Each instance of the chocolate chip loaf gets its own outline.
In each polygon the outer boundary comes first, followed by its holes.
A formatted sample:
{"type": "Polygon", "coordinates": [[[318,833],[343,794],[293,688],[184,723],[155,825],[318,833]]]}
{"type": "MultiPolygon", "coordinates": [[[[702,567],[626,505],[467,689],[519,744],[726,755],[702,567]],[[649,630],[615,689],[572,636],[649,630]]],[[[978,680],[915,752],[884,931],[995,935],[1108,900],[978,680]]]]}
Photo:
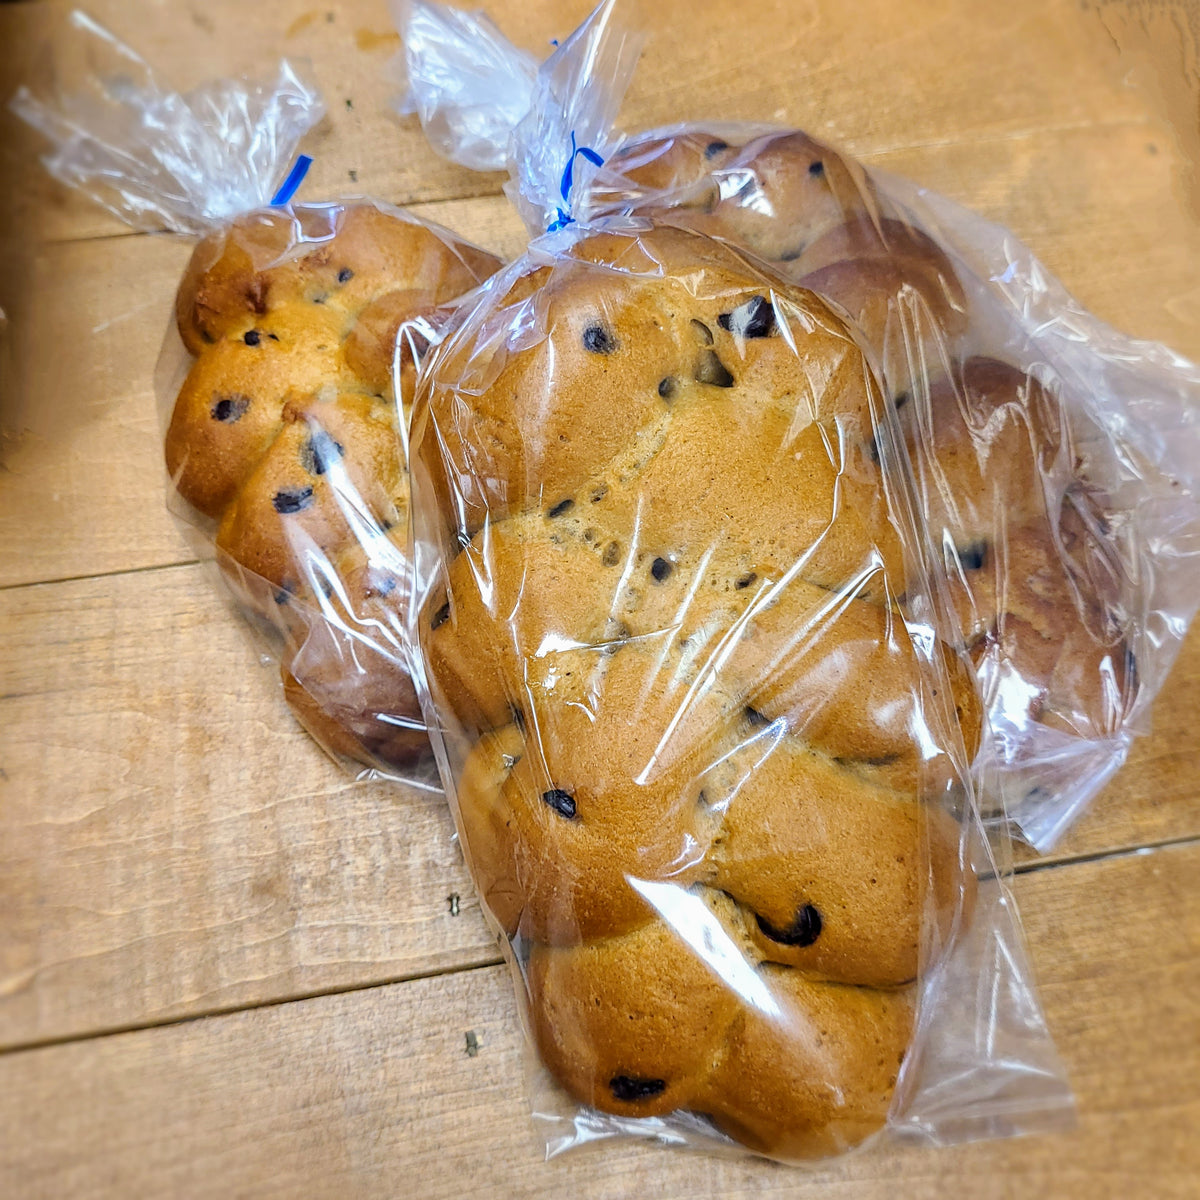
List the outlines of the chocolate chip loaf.
{"type": "Polygon", "coordinates": [[[385,767],[404,765],[422,752],[427,741],[402,647],[402,599],[406,596],[408,487],[392,381],[398,324],[468,291],[498,267],[498,260],[443,231],[371,202],[347,205],[303,205],[250,213],[198,243],[178,290],[175,310],[180,336],[194,360],[178,395],[166,437],[166,463],[180,496],[213,523],[222,565],[247,608],[264,616],[282,637],[281,666],[287,698],[303,724],[331,751],[385,767]]]}
{"type": "Polygon", "coordinates": [[[641,192],[634,211],[686,224],[751,250],[795,282],[833,300],[849,313],[873,353],[891,399],[902,417],[930,539],[944,554],[952,623],[945,636],[967,645],[984,681],[997,754],[1020,760],[1032,725],[1084,739],[1103,739],[1117,733],[1137,694],[1137,676],[1131,644],[1131,580],[1111,531],[1120,518],[1102,489],[1089,480],[1066,407],[1033,377],[991,355],[988,331],[971,307],[949,258],[933,239],[901,217],[854,162],[801,132],[766,134],[738,147],[718,136],[696,131],[634,139],[609,163],[641,192]]]}
{"type": "Polygon", "coordinates": [[[844,319],[819,297],[757,270],[724,245],[685,230],[646,227],[641,233],[590,233],[550,265],[529,264],[430,356],[421,377],[413,434],[419,528],[441,547],[444,575],[416,620],[429,687],[444,730],[464,848],[484,903],[512,942],[527,991],[530,1027],[546,1067],[576,1100],[626,1118],[692,1110],[749,1147],[786,1160],[825,1156],[858,1143],[883,1126],[913,1034],[917,978],[970,917],[974,880],[957,812],[959,771],[979,740],[980,708],[968,671],[939,641],[913,641],[899,610],[908,560],[873,440],[884,397],[844,319]]]}

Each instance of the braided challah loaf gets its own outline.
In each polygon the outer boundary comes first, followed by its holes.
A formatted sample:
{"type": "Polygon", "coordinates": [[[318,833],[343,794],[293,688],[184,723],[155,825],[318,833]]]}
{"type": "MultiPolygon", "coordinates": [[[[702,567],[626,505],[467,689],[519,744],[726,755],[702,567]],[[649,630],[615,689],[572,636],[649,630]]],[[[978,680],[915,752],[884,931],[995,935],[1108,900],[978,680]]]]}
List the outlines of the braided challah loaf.
{"type": "Polygon", "coordinates": [[[166,464],[182,498],[214,522],[223,566],[247,605],[283,634],[282,667],[286,695],[303,724],[333,752],[389,766],[403,765],[422,751],[426,736],[402,653],[400,600],[407,594],[405,544],[409,495],[392,380],[398,324],[470,290],[498,267],[498,260],[443,231],[366,201],[347,205],[304,205],[247,214],[197,245],[176,297],[179,334],[195,359],[179,393],[166,438],[166,464]]]}
{"type": "Polygon", "coordinates": [[[635,139],[609,162],[644,193],[635,211],[702,230],[754,251],[790,280],[835,301],[851,315],[880,365],[885,384],[905,426],[931,543],[943,547],[956,623],[945,636],[966,643],[986,683],[991,722],[1001,756],[1021,757],[1025,735],[1034,723],[1085,739],[1106,738],[1118,730],[1135,697],[1138,682],[1130,641],[1129,576],[1110,531],[1115,516],[1109,500],[1087,477],[1065,409],[1034,378],[985,354],[987,333],[976,326],[955,270],[938,244],[892,211],[857,164],[800,132],[764,135],[736,148],[717,136],[693,132],[635,139]]]}
{"type": "Polygon", "coordinates": [[[482,898],[513,943],[527,983],[531,1027],[546,1066],[577,1099],[623,1117],[695,1110],[747,1145],[784,1159],[823,1156],[855,1144],[883,1125],[911,1035],[918,970],[970,915],[973,878],[954,811],[958,764],[975,751],[979,702],[961,662],[933,640],[916,648],[897,610],[906,561],[872,440],[880,390],[842,319],[818,297],[763,275],[722,244],[679,229],[649,228],[639,234],[589,234],[551,266],[530,266],[470,317],[426,364],[414,426],[415,486],[436,503],[446,571],[416,620],[433,699],[444,722],[466,852],[482,898]]]}

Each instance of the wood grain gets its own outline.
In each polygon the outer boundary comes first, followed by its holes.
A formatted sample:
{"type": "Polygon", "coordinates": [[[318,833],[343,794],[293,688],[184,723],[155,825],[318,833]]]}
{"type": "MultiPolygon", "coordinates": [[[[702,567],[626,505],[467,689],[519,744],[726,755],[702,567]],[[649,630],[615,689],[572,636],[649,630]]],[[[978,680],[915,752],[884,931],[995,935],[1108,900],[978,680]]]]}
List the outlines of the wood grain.
{"type": "MultiPolygon", "coordinates": [[[[260,665],[246,630],[224,602],[212,567],[188,566],[0,591],[0,625],[16,652],[0,657],[0,1047],[60,1039],[467,965],[495,957],[442,800],[379,784],[355,785],[301,732],[283,703],[274,667],[260,665]],[[447,897],[460,895],[459,916],[451,919],[447,897]]],[[[1200,634],[1198,630],[1158,707],[1159,727],[1055,853],[1070,858],[1200,835],[1200,802],[1195,785],[1200,752],[1188,726],[1200,703],[1200,634]]]]}
{"type": "MultiPolygon", "coordinates": [[[[1126,64],[1094,8],[1068,0],[1021,0],[975,10],[968,26],[955,0],[928,0],[920,5],[871,0],[761,0],[751,20],[733,21],[728,5],[688,0],[630,0],[621,11],[626,25],[647,34],[646,50],[621,114],[621,127],[634,130],[677,120],[766,120],[800,125],[866,156],[922,147],[935,160],[940,149],[964,142],[997,141],[1048,131],[1153,119],[1167,127],[1155,92],[1126,86],[1126,64]]],[[[185,89],[209,77],[246,72],[262,75],[283,55],[311,59],[330,113],[306,146],[317,158],[303,194],[322,197],[358,189],[403,203],[497,192],[501,177],[475,174],[438,158],[425,142],[415,118],[394,118],[386,101],[396,91],[384,68],[399,43],[384,0],[281,0],[270,5],[197,4],[163,5],[94,0],[88,10],[136,47],[170,85],[185,89]]],[[[5,113],[1,142],[10,145],[9,168],[24,184],[11,199],[25,226],[51,238],[85,237],[120,230],[115,221],[29,169],[37,143],[5,113]]],[[[5,94],[33,72],[68,3],[48,2],[0,8],[0,90],[5,94]]],[[[513,41],[543,57],[592,7],[588,0],[532,0],[488,6],[501,28],[513,41]]],[[[1068,157],[1048,165],[1057,182],[1067,188],[1078,164],[1068,157]]]]}
{"type": "MultiPolygon", "coordinates": [[[[1200,630],[1192,635],[1155,710],[1155,729],[1050,862],[1022,858],[1016,885],[1049,1018],[1081,1101],[1080,1129],[1066,1135],[940,1151],[893,1149],[806,1174],[757,1163],[612,1145],[544,1165],[529,1124],[523,1051],[509,978],[477,906],[441,798],[382,784],[352,784],[295,725],[266,666],[165,508],[154,368],[186,245],[165,237],[137,236],[35,167],[38,139],[0,106],[0,298],[13,344],[0,346],[0,1026],[0,1196],[46,1197],[598,1196],[1012,1197],[1191,1200],[1200,1174],[1200,907],[1200,753],[1191,716],[1200,709],[1200,630]]],[[[620,120],[630,130],[675,120],[764,119],[802,126],[1007,224],[1104,320],[1200,359],[1200,224],[1195,207],[1194,79],[1183,90],[1163,73],[1196,58],[1195,27],[1173,20],[1174,2],[1022,0],[965,10],[956,0],[763,0],[745,15],[716,0],[626,0],[622,15],[649,38],[620,120]]],[[[438,159],[413,120],[390,115],[385,64],[396,45],[385,0],[285,0],[264,4],[90,0],[89,9],[143,52],[174,87],[241,70],[262,76],[282,54],[310,59],[330,112],[305,143],[317,160],[301,196],[367,193],[406,204],[511,257],[525,238],[495,175],[478,175],[438,159]]],[[[0,5],[0,101],[31,73],[68,0],[0,5]]],[[[592,0],[488,0],[501,29],[539,55],[583,17],[592,0]]]]}
{"type": "Polygon", "coordinates": [[[323,755],[288,714],[273,665],[263,665],[203,566],[190,567],[0,592],[0,626],[17,652],[0,657],[0,1047],[134,1025],[497,959],[496,947],[478,911],[442,797],[384,784],[355,784],[323,755]]]}
{"type": "MultiPolygon", "coordinates": [[[[165,511],[160,418],[153,390],[154,368],[167,327],[171,301],[189,249],[180,239],[141,236],[45,245],[33,254],[28,287],[14,317],[17,390],[0,416],[0,535],[9,552],[0,558],[0,585],[99,574],[178,562],[194,556],[165,511]]],[[[939,158],[936,185],[962,195],[987,218],[1007,218],[1019,234],[1046,253],[1047,262],[1099,316],[1138,335],[1164,339],[1200,359],[1200,323],[1187,319],[1200,253],[1200,225],[1185,223],[1171,195],[1169,158],[1146,152],[1147,126],[1137,125],[1080,130],[1006,141],[1003,166],[996,165],[994,144],[952,146],[939,158]],[[1064,224],[1059,202],[1048,190],[1045,164],[1065,160],[1080,164],[1068,200],[1078,219],[1064,224]],[[1137,158],[1142,169],[1119,190],[1111,188],[1113,165],[1137,158]],[[1163,237],[1173,221],[1180,227],[1179,238],[1163,237]],[[1098,257],[1097,242],[1114,249],[1098,257]]],[[[521,224],[505,199],[491,197],[416,206],[414,212],[450,226],[498,253],[515,257],[524,245],[521,224]]],[[[878,161],[903,174],[919,164],[913,152],[896,152],[878,161]]]]}
{"type": "Polygon", "coordinates": [[[489,968],[0,1057],[0,1117],[7,1134],[0,1155],[0,1191],[24,1197],[294,1197],[537,1197],[724,1196],[852,1197],[864,1200],[968,1194],[986,1200],[1032,1196],[1190,1200],[1200,1165],[1200,1043],[1195,1036],[1200,985],[1200,913],[1189,903],[1200,866],[1200,845],[1036,872],[1018,882],[1047,1013],[1077,1093],[1080,1125],[1072,1133],[948,1149],[876,1150],[815,1172],[629,1144],[610,1144],[543,1163],[531,1130],[520,1035],[507,970],[489,968]],[[474,1032],[478,1053],[467,1053],[467,1031],[474,1032]]]}
{"type": "MultiPolygon", "coordinates": [[[[155,397],[155,368],[168,328],[174,293],[191,249],[184,240],[166,235],[107,238],[41,246],[32,257],[29,286],[16,317],[15,372],[19,385],[0,412],[0,586],[125,571],[195,559],[196,554],[165,509],[166,477],[162,461],[162,433],[174,396],[155,397]]],[[[497,252],[513,257],[523,247],[522,227],[510,205],[500,197],[413,206],[415,214],[453,227],[497,252]]]]}

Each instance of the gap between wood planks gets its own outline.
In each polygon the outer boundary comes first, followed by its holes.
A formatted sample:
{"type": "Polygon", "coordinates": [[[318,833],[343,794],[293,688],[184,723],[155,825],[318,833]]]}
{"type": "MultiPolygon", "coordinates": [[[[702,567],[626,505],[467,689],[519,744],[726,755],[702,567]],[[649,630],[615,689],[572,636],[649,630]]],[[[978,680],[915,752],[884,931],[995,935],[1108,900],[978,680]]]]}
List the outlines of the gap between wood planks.
{"type": "MultiPolygon", "coordinates": [[[[1132,117],[1054,124],[966,137],[955,137],[900,143],[858,152],[852,155],[866,165],[886,169],[883,165],[888,158],[920,150],[942,150],[954,147],[994,143],[1014,142],[1050,134],[1085,132],[1151,124],[1145,117],[1132,117]]],[[[441,206],[479,199],[504,198],[502,187],[484,186],[434,198],[405,200],[378,196],[374,198],[419,216],[426,216],[436,221],[432,214],[441,206]]],[[[41,244],[51,246],[114,240],[124,238],[170,234],[170,230],[141,230],[117,228],[109,231],[77,235],[51,235],[44,238],[41,244]]],[[[300,197],[299,203],[324,203],[320,198],[300,197]]],[[[693,122],[700,128],[704,122],[693,122]]],[[[838,146],[849,154],[847,147],[838,146]]],[[[28,3],[37,0],[17,0],[28,3]]],[[[13,0],[0,0],[1,4],[13,0]]]]}
{"type": "MultiPolygon", "coordinates": [[[[86,582],[94,580],[144,574],[148,572],[166,571],[190,567],[214,561],[208,558],[192,558],[157,564],[146,564],[141,566],[87,574],[56,577],[45,579],[4,584],[0,584],[0,593],[40,587],[86,582]]],[[[1,4],[8,0],[0,0],[1,4]]]]}
{"type": "MultiPolygon", "coordinates": [[[[371,198],[419,216],[426,216],[436,221],[430,214],[441,206],[479,199],[503,198],[504,194],[499,187],[465,191],[432,199],[416,199],[408,201],[377,196],[371,198]]],[[[181,236],[168,229],[143,230],[121,227],[110,230],[79,235],[48,235],[39,242],[44,246],[61,246],[148,236],[181,236]]],[[[339,203],[346,202],[340,198],[325,200],[318,197],[299,197],[295,203],[305,204],[339,203]]],[[[19,0],[19,2],[37,2],[37,0],[19,0]]],[[[12,0],[0,0],[1,5],[12,0]]]]}
{"type": "MultiPolygon", "coordinates": [[[[22,1044],[0,1049],[0,1059],[47,1048],[97,1040],[111,1036],[174,1026],[261,1009],[277,1008],[325,997],[366,992],[437,977],[485,970],[504,964],[504,956],[500,952],[461,964],[424,971],[412,972],[344,985],[310,990],[258,1002],[219,1006],[177,1017],[104,1027],[80,1033],[29,1041],[22,1044]]],[[[1141,846],[1094,852],[1060,859],[1036,860],[1016,865],[1013,874],[1020,875],[1075,866],[1107,859],[1116,859],[1155,853],[1162,850],[1186,846],[1200,846],[1200,834],[1167,839],[1141,846]]]]}
{"type": "Polygon", "coordinates": [[[363,992],[449,975],[471,972],[501,965],[505,960],[500,953],[457,965],[384,977],[352,984],[309,990],[257,1002],[218,1006],[176,1017],[109,1026],[83,1032],[27,1041],[17,1045],[0,1048],[0,1058],[56,1046],[92,1041],[111,1036],[187,1024],[196,1021],[260,1009],[269,1009],[325,997],[363,992]]]}

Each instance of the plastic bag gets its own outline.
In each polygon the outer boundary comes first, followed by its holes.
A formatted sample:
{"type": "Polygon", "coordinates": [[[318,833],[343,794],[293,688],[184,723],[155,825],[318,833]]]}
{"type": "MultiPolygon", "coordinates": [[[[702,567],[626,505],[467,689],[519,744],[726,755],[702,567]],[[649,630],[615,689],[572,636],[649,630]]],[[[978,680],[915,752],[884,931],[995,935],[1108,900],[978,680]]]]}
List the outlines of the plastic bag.
{"type": "Polygon", "coordinates": [[[628,140],[588,199],[597,211],[633,211],[681,221],[752,250],[797,285],[810,288],[844,306],[862,331],[900,413],[926,539],[944,563],[937,582],[948,593],[943,637],[966,647],[981,681],[987,713],[984,738],[973,765],[980,787],[1040,850],[1049,849],[1124,761],[1133,735],[1146,729],[1150,709],[1198,605],[1200,371],[1165,348],[1124,337],[1082,311],[1011,234],[930,193],[880,172],[871,172],[802,133],[676,128],[628,140]]]}
{"type": "MultiPolygon", "coordinates": [[[[991,814],[1005,815],[1037,850],[1050,850],[1122,764],[1134,736],[1148,728],[1149,713],[1200,601],[1200,408],[1200,370],[1163,347],[1127,338],[1084,312],[1012,235],[930,192],[861,165],[801,132],[717,123],[671,127],[627,139],[573,194],[574,215],[644,214],[731,241],[792,281],[830,298],[853,318],[901,413],[925,537],[943,566],[935,582],[945,592],[940,636],[967,649],[980,678],[988,720],[971,769],[991,814]]],[[[537,169],[512,163],[526,190],[537,169]]],[[[913,618],[931,619],[911,596],[905,598],[913,618]]],[[[615,98],[625,86],[623,75],[611,83],[615,98]]]]}
{"type": "Polygon", "coordinates": [[[905,450],[905,427],[859,334],[836,308],[726,244],[679,225],[627,217],[578,224],[580,146],[605,155],[592,100],[623,73],[625,42],[603,4],[542,68],[534,106],[507,149],[528,219],[553,229],[486,284],[420,365],[411,435],[416,675],[440,768],[478,891],[508,947],[530,1036],[544,1064],[532,1090],[549,1152],[620,1134],[752,1150],[792,1162],[836,1155],[888,1131],[938,1142],[1051,1128],[1070,1118],[1071,1100],[1034,996],[1011,903],[978,812],[970,771],[984,715],[969,667],[939,631],[947,620],[941,558],[931,555],[905,450]]]}
{"type": "Polygon", "coordinates": [[[331,754],[422,786],[435,786],[424,726],[412,686],[403,635],[403,602],[408,595],[406,425],[394,381],[425,347],[413,339],[398,347],[395,333],[401,321],[434,311],[472,289],[499,265],[496,259],[445,230],[369,198],[319,204],[290,202],[308,161],[302,155],[288,173],[300,138],[323,114],[323,101],[298,67],[284,61],[273,84],[221,79],[182,96],[161,87],[143,60],[87,16],[72,13],[69,36],[56,42],[58,68],[36,94],[23,87],[14,100],[14,109],[53,141],[47,168],[135,227],[201,236],[182,280],[156,374],[174,509],[206,537],[241,607],[280,664],[285,696],[300,721],[331,754]]]}

